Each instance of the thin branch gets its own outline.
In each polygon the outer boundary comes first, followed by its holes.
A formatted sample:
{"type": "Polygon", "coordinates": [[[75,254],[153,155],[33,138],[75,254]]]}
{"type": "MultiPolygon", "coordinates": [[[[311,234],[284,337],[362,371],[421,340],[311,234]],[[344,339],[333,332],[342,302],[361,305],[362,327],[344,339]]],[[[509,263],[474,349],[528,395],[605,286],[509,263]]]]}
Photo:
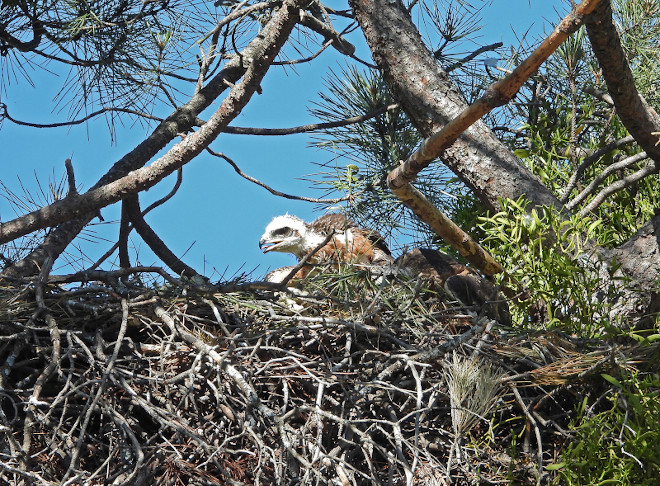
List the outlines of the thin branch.
{"type": "Polygon", "coordinates": [[[312,15],[306,11],[301,11],[300,20],[300,24],[319,34],[325,38],[325,43],[333,47],[340,53],[349,56],[354,55],[356,49],[354,45],[343,38],[342,33],[338,33],[334,28],[312,15]]]}
{"type": "Polygon", "coordinates": [[[585,158],[572,175],[560,199],[560,202],[565,203],[573,190],[576,186],[578,180],[587,169],[604,155],[627,144],[634,142],[634,138],[630,135],[623,138],[612,142],[603,147],[592,154],[585,158]]]}
{"type": "Polygon", "coordinates": [[[181,276],[190,279],[204,278],[199,273],[179,259],[167,246],[146,222],[142,216],[140,208],[138,195],[136,194],[123,199],[122,208],[125,208],[126,214],[132,223],[135,230],[150,248],[158,258],[162,260],[168,267],[181,276]]]}
{"type": "Polygon", "coordinates": [[[599,184],[605,180],[612,173],[629,167],[648,158],[647,154],[644,151],[612,164],[607,167],[595,177],[593,181],[579,194],[572,200],[566,204],[566,208],[570,210],[574,208],[596,190],[599,184]]]}
{"type": "Polygon", "coordinates": [[[340,198],[328,199],[313,198],[302,196],[297,196],[277,191],[266,184],[244,173],[234,161],[226,155],[220,152],[217,152],[208,147],[205,149],[212,155],[223,159],[228,163],[229,163],[236,173],[245,179],[269,191],[273,195],[293,200],[298,200],[316,203],[328,203],[332,204],[344,201],[355,196],[355,194],[344,196],[340,198]]]}
{"type": "MultiPolygon", "coordinates": [[[[177,180],[172,190],[166,195],[160,199],[154,202],[141,212],[142,217],[146,216],[150,211],[163,204],[173,197],[181,186],[182,182],[182,169],[177,170],[177,180]]],[[[118,241],[103,255],[94,263],[84,271],[90,271],[95,269],[111,256],[117,248],[121,245],[123,240],[127,240],[128,235],[133,228],[128,220],[126,230],[126,238],[123,238],[121,226],[120,227],[120,235],[118,241]]],[[[130,267],[127,248],[124,258],[121,253],[125,250],[120,250],[119,258],[120,258],[120,267],[130,267]],[[127,262],[126,265],[122,264],[123,260],[127,262]]],[[[123,223],[123,213],[120,225],[123,223]]]]}
{"type": "Polygon", "coordinates": [[[658,172],[658,168],[656,162],[651,162],[640,170],[621,179],[600,191],[594,198],[579,214],[584,217],[603,203],[607,197],[639,181],[648,176],[658,172]]]}
{"type": "Polygon", "coordinates": [[[165,119],[157,117],[152,115],[134,110],[125,108],[107,107],[96,111],[82,118],[65,122],[49,123],[39,123],[22,121],[14,118],[8,113],[6,104],[0,102],[0,119],[6,119],[15,124],[21,126],[26,126],[36,128],[54,128],[66,126],[75,126],[86,122],[102,114],[112,112],[131,114],[144,118],[160,122],[161,122],[165,119]]]}
{"type": "Polygon", "coordinates": [[[310,124],[287,128],[258,128],[229,126],[225,128],[224,133],[232,134],[251,135],[270,136],[296,134],[332,128],[336,128],[364,122],[386,112],[395,110],[401,106],[397,103],[393,103],[373,110],[368,113],[333,122],[326,122],[310,124]]]}
{"type": "Polygon", "coordinates": [[[446,72],[449,73],[459,68],[465,64],[469,62],[484,52],[493,51],[503,46],[503,42],[498,42],[492,44],[486,45],[474,51],[464,58],[452,64],[445,69],[446,72]]]}

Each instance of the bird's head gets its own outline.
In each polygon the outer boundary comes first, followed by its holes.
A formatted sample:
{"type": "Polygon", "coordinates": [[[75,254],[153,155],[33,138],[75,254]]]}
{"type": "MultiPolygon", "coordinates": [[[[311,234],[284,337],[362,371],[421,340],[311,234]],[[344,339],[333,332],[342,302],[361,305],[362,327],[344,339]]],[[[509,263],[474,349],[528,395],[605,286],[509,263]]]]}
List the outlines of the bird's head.
{"type": "Polygon", "coordinates": [[[271,251],[275,251],[294,254],[297,258],[302,258],[314,244],[310,239],[315,240],[308,227],[304,221],[289,214],[275,217],[267,226],[264,233],[259,242],[259,247],[266,253],[271,251]]]}

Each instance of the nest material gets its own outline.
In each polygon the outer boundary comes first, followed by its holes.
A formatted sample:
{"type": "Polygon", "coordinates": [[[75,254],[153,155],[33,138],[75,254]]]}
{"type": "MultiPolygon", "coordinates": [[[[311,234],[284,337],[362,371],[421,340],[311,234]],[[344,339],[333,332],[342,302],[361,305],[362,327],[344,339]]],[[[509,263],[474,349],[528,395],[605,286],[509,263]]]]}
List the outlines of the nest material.
{"type": "MultiPolygon", "coordinates": [[[[520,411],[548,392],[529,383],[560,384],[562,399],[549,400],[534,413],[565,415],[582,391],[572,392],[569,383],[628,361],[634,351],[581,348],[558,334],[520,336],[504,341],[495,338],[498,323],[407,285],[389,284],[374,287],[369,280],[352,295],[328,287],[323,295],[258,291],[183,296],[179,289],[146,287],[136,284],[87,284],[66,288],[32,284],[4,286],[0,295],[0,482],[12,484],[265,484],[473,484],[516,476],[523,482],[537,482],[543,465],[552,460],[549,446],[556,442],[556,430],[542,430],[542,440],[530,445],[530,454],[517,461],[507,456],[511,427],[490,426],[493,406],[500,420],[518,417],[519,427],[538,426],[534,418],[520,411]],[[498,370],[503,388],[472,418],[469,400],[456,401],[447,385],[448,370],[461,363],[484,363],[488,370],[498,370]],[[452,422],[453,415],[469,418],[469,430],[452,422]]],[[[469,393],[470,382],[460,388],[469,393]]]]}

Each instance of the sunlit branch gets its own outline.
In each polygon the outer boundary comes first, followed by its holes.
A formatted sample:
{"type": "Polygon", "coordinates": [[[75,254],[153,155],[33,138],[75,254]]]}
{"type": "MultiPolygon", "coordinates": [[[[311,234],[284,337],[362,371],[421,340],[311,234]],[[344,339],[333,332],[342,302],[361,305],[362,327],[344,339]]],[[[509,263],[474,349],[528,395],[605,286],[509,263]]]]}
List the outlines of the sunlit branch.
{"type": "Polygon", "coordinates": [[[603,203],[607,197],[629,186],[658,171],[657,164],[651,162],[636,172],[620,179],[600,191],[588,205],[580,211],[580,216],[584,217],[603,203]]]}
{"type": "Polygon", "coordinates": [[[251,182],[267,190],[273,195],[293,200],[298,200],[316,203],[329,203],[331,204],[341,202],[347,200],[352,197],[355,197],[355,194],[348,195],[340,198],[328,199],[309,198],[309,197],[291,195],[275,190],[261,181],[244,173],[232,159],[222,153],[214,151],[207,147],[207,152],[228,162],[238,175],[251,182]]]}

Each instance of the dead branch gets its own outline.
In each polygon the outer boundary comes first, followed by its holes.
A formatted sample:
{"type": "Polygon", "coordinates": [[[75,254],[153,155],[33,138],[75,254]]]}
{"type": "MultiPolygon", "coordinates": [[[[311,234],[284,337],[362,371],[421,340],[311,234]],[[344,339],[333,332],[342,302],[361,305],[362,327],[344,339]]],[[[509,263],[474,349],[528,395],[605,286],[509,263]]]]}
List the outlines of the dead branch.
{"type": "Polygon", "coordinates": [[[285,135],[302,133],[327,129],[346,126],[353,124],[361,123],[386,112],[395,110],[401,107],[396,103],[374,109],[368,113],[338,121],[310,124],[295,127],[285,128],[262,128],[244,127],[228,126],[222,131],[225,133],[247,135],[261,135],[266,136],[285,135]]]}
{"type": "Polygon", "coordinates": [[[429,225],[435,232],[454,248],[468,261],[481,270],[485,275],[490,276],[503,272],[503,268],[497,261],[466,233],[441,211],[436,208],[423,194],[409,183],[397,189],[397,197],[423,221],[429,225]]]}

